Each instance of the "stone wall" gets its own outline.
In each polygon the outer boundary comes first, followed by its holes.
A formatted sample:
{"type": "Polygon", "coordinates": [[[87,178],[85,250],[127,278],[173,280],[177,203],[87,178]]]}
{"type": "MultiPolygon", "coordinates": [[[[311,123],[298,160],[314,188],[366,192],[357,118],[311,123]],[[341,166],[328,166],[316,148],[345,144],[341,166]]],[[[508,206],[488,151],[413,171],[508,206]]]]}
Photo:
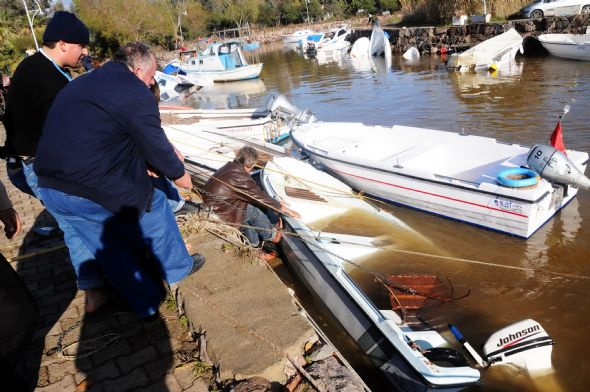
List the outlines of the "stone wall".
{"type": "MultiPolygon", "coordinates": [[[[544,18],[535,20],[529,19],[507,21],[503,23],[479,24],[473,24],[462,26],[432,27],[392,28],[385,26],[384,30],[389,34],[393,52],[402,53],[410,47],[415,45],[422,53],[437,52],[442,48],[460,51],[477,44],[502,33],[513,27],[524,37],[535,37],[544,33],[571,33],[578,34],[585,33],[587,28],[590,24],[590,15],[578,15],[566,17],[544,18]]],[[[354,43],[357,39],[364,36],[370,37],[371,31],[367,29],[358,29],[353,31],[350,41],[354,43]]]]}

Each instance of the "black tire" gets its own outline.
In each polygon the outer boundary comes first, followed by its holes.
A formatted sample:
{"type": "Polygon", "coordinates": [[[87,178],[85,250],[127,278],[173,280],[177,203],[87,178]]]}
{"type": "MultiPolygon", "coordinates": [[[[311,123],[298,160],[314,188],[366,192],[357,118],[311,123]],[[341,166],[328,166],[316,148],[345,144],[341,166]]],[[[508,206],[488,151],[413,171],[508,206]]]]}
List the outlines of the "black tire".
{"type": "Polygon", "coordinates": [[[543,18],[543,12],[540,10],[535,10],[531,12],[531,18],[534,19],[538,19],[543,18]]]}
{"type": "Polygon", "coordinates": [[[581,10],[581,14],[586,15],[590,14],[590,5],[584,5],[581,10]]]}

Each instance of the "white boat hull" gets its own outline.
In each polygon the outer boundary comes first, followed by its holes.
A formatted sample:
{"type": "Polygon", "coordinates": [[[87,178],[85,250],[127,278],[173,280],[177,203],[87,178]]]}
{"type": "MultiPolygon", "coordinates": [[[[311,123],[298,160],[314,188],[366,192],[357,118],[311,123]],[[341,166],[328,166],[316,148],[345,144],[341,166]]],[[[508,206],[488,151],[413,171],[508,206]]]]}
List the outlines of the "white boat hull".
{"type": "Polygon", "coordinates": [[[545,34],[538,37],[543,46],[551,55],[562,58],[575,60],[590,61],[590,34],[579,35],[569,34],[545,34]]]}
{"type": "Polygon", "coordinates": [[[189,65],[183,65],[182,69],[191,75],[193,75],[207,79],[213,80],[215,82],[226,82],[244,80],[258,78],[261,72],[263,66],[262,62],[257,64],[245,65],[237,68],[226,70],[206,71],[194,69],[189,65]]]}
{"type": "MultiPolygon", "coordinates": [[[[528,238],[576,196],[577,188],[553,185],[542,179],[537,189],[506,188],[497,184],[495,178],[500,169],[525,165],[529,148],[515,145],[508,146],[497,143],[494,139],[459,135],[447,132],[395,126],[392,130],[375,126],[384,136],[389,132],[396,136],[391,139],[381,139],[381,144],[389,146],[392,157],[396,155],[395,140],[417,138],[414,147],[407,143],[408,151],[429,138],[433,140],[440,139],[440,145],[433,142],[432,149],[426,148],[423,153],[404,160],[404,152],[399,152],[398,157],[379,162],[372,161],[369,156],[364,160],[360,158],[327,150],[325,140],[334,135],[329,132],[323,137],[312,131],[307,134],[303,128],[292,133],[293,141],[303,149],[314,160],[355,189],[394,203],[523,238],[528,238]],[[443,163],[462,149],[459,143],[464,142],[474,147],[474,162],[477,162],[477,151],[488,151],[499,150],[498,156],[490,155],[489,160],[482,161],[479,167],[475,165],[461,166],[460,161],[449,170],[445,170],[443,163]],[[445,138],[449,147],[448,156],[445,150],[445,138]],[[462,138],[472,138],[473,144],[462,138]]],[[[569,151],[569,155],[580,170],[584,171],[588,155],[584,153],[569,151]]],[[[357,123],[354,131],[371,139],[371,128],[357,123]]],[[[341,123],[337,128],[343,129],[347,126],[341,123]]]]}
{"type": "Polygon", "coordinates": [[[298,43],[302,40],[305,41],[308,35],[314,34],[314,30],[298,30],[292,34],[288,34],[284,35],[281,36],[282,40],[283,43],[288,44],[294,44],[298,43]]]}
{"type": "Polygon", "coordinates": [[[420,353],[409,346],[406,339],[418,340],[427,347],[439,347],[446,342],[436,331],[414,331],[391,310],[379,310],[346,273],[344,259],[359,263],[363,258],[380,251],[373,244],[374,237],[369,237],[321,232],[309,228],[317,218],[341,214],[350,209],[358,209],[382,219],[382,224],[392,224],[402,231],[420,238],[419,234],[396,218],[357,198],[343,195],[350,194],[350,187],[302,162],[295,161],[291,158],[275,158],[266,165],[262,175],[262,185],[271,196],[286,202],[301,215],[301,219],[284,218],[287,231],[297,235],[284,235],[281,243],[291,267],[307,287],[327,308],[358,345],[384,374],[389,382],[399,390],[416,392],[435,391],[457,391],[478,381],[480,375],[477,370],[463,366],[442,368],[433,364],[420,353]],[[288,196],[287,189],[292,187],[302,190],[308,189],[325,201],[320,201],[288,196]]]}

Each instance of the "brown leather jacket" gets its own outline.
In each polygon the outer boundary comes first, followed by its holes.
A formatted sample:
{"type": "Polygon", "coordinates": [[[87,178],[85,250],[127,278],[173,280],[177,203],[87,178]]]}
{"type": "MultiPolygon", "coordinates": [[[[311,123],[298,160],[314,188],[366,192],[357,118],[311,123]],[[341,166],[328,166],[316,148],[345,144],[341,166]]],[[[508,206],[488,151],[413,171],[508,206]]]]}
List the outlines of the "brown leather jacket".
{"type": "Polygon", "coordinates": [[[203,195],[204,203],[209,207],[224,221],[231,224],[241,224],[243,221],[246,207],[248,203],[258,207],[264,208],[271,206],[280,210],[281,206],[279,202],[273,199],[262,190],[258,186],[240,163],[234,162],[229,162],[215,172],[212,177],[207,182],[204,187],[205,191],[203,195]]]}

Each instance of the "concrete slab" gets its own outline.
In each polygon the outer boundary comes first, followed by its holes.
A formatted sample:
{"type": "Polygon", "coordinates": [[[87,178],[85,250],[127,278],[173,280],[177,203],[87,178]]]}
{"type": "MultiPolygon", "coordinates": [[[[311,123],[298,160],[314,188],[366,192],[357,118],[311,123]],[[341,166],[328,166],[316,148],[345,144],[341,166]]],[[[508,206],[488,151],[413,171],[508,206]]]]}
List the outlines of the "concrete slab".
{"type": "Polygon", "coordinates": [[[186,313],[196,330],[204,330],[207,343],[207,351],[213,362],[220,364],[221,377],[241,379],[257,376],[283,384],[287,381],[284,370],[289,361],[287,356],[294,358],[301,358],[305,342],[317,339],[312,326],[299,312],[288,289],[268,267],[251,258],[238,255],[232,250],[221,250],[227,247],[227,242],[206,232],[191,236],[190,241],[193,250],[205,255],[207,260],[203,268],[180,283],[179,291],[182,297],[186,313]]]}

